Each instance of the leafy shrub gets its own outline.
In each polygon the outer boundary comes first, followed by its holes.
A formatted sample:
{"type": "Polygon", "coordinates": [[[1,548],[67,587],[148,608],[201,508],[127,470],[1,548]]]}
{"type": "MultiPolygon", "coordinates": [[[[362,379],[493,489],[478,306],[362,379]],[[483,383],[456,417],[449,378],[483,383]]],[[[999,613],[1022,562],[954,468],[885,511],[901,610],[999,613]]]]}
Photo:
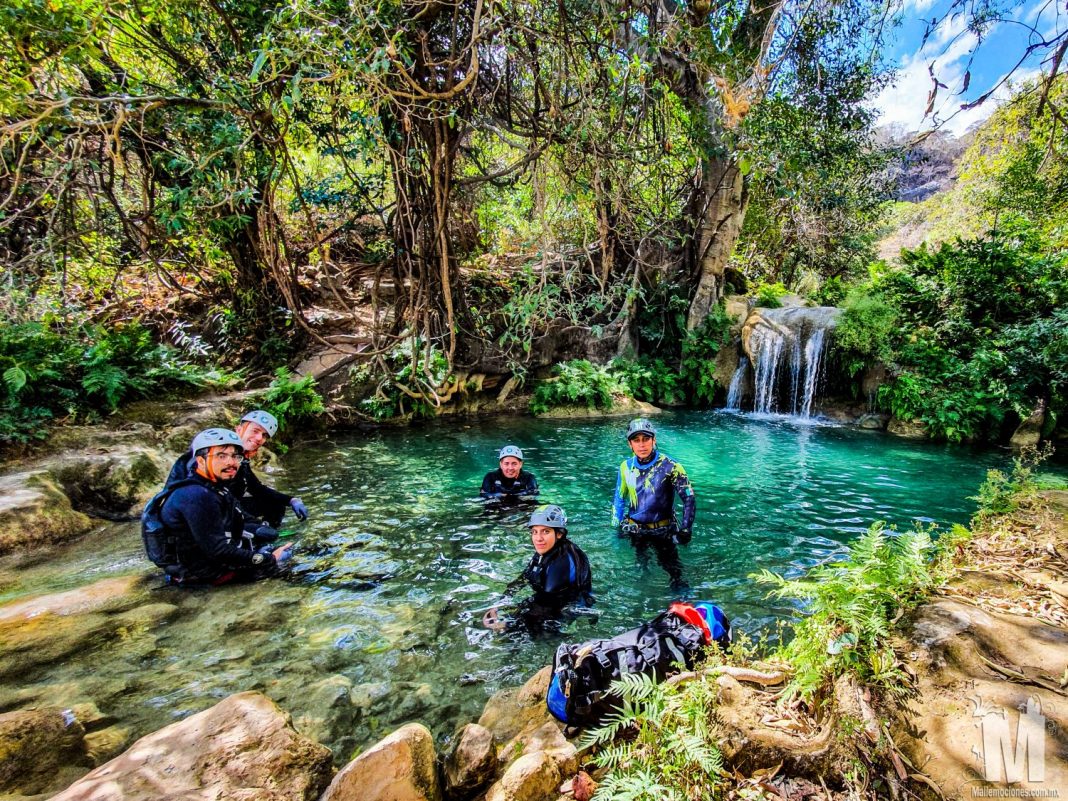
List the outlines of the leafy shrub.
{"type": "Polygon", "coordinates": [[[856,287],[848,293],[841,307],[842,311],[837,321],[834,332],[834,345],[844,357],[846,370],[852,375],[874,362],[888,357],[888,349],[897,324],[897,309],[869,287],[856,287]]]}
{"type": "Polygon", "coordinates": [[[892,693],[900,691],[903,679],[890,640],[893,624],[904,613],[916,606],[949,575],[950,563],[944,552],[933,543],[929,529],[920,528],[899,534],[877,522],[851,546],[847,559],[812,569],[801,579],[789,580],[766,570],[751,577],[760,583],[772,585],[771,596],[805,602],[807,615],[794,626],[794,638],[781,649],[781,655],[794,667],[794,675],[784,694],[809,700],[837,676],[850,672],[867,684],[877,685],[892,693]]]}
{"type": "Polygon", "coordinates": [[[727,313],[723,304],[717,304],[709,313],[702,325],[688,332],[683,344],[680,371],[690,397],[696,403],[712,403],[718,390],[718,385],[714,378],[714,363],[716,356],[721,349],[731,343],[730,331],[733,321],[727,313]]]}
{"type": "Polygon", "coordinates": [[[717,778],[722,769],[722,760],[709,724],[715,698],[715,683],[702,681],[690,683],[682,690],[675,686],[657,683],[651,677],[641,674],[630,674],[613,683],[611,690],[623,699],[623,709],[609,717],[604,725],[587,733],[578,743],[580,750],[596,744],[603,746],[593,759],[598,765],[610,769],[596,789],[595,800],[650,799],[669,801],[716,797],[717,778]],[[617,736],[624,733],[628,736],[613,743],[617,736]]]}
{"type": "Polygon", "coordinates": [[[237,376],[188,362],[172,347],[155,343],[149,330],[136,322],[110,328],[86,325],[63,326],[42,321],[0,328],[0,443],[22,443],[46,437],[49,423],[60,416],[92,420],[114,411],[124,402],[195,387],[227,385],[237,376]]]}
{"type": "Polygon", "coordinates": [[[276,370],[276,376],[264,394],[260,404],[262,408],[275,416],[279,423],[279,436],[284,436],[291,433],[291,429],[296,425],[314,418],[324,413],[325,409],[322,397],[316,390],[316,382],[314,376],[310,375],[300,377],[294,376],[286,367],[281,367],[276,370]]]}
{"type": "MultiPolygon", "coordinates": [[[[427,347],[422,338],[414,337],[403,341],[378,363],[378,379],[373,394],[360,402],[361,411],[376,420],[388,420],[410,413],[417,418],[435,417],[440,392],[452,378],[445,355],[434,345],[427,347]]],[[[352,381],[357,384],[367,383],[371,376],[371,371],[362,369],[352,374],[352,381]]]]}
{"type": "Polygon", "coordinates": [[[1034,491],[1038,487],[1034,469],[1052,454],[1052,448],[1048,442],[1044,448],[1025,447],[1014,460],[1013,470],[1007,475],[1001,470],[992,469],[987,472],[987,477],[972,500],[977,500],[979,507],[973,519],[980,522],[987,518],[1010,513],[1016,509],[1021,499],[1034,491]]]}
{"type": "Polygon", "coordinates": [[[757,306],[771,309],[781,307],[781,298],[788,293],[787,289],[781,282],[771,283],[762,282],[758,284],[754,292],[757,302],[757,306]]]}
{"type": "Polygon", "coordinates": [[[683,403],[686,399],[686,387],[677,367],[660,358],[641,357],[627,359],[622,357],[613,360],[609,367],[611,372],[629,391],[634,398],[642,401],[672,405],[683,403]]]}
{"type": "Polygon", "coordinates": [[[552,408],[564,405],[581,405],[591,408],[607,409],[612,405],[613,395],[627,390],[607,367],[594,365],[586,360],[574,360],[556,365],[553,370],[554,377],[540,382],[536,385],[529,409],[536,414],[544,413],[552,408]]]}

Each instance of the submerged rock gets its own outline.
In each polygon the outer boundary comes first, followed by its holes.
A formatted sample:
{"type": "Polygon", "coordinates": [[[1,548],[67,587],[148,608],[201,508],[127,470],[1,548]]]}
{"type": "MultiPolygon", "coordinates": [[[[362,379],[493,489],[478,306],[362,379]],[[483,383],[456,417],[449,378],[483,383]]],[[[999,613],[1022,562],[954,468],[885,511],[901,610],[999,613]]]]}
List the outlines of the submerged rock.
{"type": "Polygon", "coordinates": [[[440,801],[442,795],[437,773],[436,756],[431,732],[420,724],[414,723],[402,727],[373,746],[344,767],[332,781],[320,801],[440,801]]]}
{"type": "Polygon", "coordinates": [[[70,540],[88,532],[94,525],[89,517],[73,509],[69,500],[52,477],[46,471],[38,470],[0,477],[0,556],[19,548],[33,547],[70,540]]]}
{"type": "Polygon", "coordinates": [[[288,718],[270,699],[258,693],[248,692],[233,695],[207,710],[139,739],[124,753],[87,774],[52,801],[78,801],[89,798],[113,801],[146,801],[164,798],[192,798],[215,801],[314,801],[328,781],[330,773],[330,750],[295,732],[288,718]]]}
{"type": "Polygon", "coordinates": [[[72,779],[90,766],[84,740],[85,728],[69,711],[51,708],[0,713],[0,792],[18,792],[24,795],[54,791],[62,788],[72,779]]]}
{"type": "Polygon", "coordinates": [[[926,425],[920,421],[904,420],[893,416],[889,421],[886,430],[890,433],[907,438],[918,439],[923,439],[928,437],[928,429],[926,425]]]}

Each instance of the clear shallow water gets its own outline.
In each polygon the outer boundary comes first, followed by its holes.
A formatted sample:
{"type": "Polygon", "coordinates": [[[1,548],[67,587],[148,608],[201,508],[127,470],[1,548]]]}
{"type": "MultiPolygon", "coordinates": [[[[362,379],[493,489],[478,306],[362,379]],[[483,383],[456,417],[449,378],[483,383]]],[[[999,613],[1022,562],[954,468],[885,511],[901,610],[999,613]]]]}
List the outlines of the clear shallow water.
{"type": "MultiPolygon", "coordinates": [[[[531,555],[523,509],[489,510],[476,498],[482,475],[494,466],[497,447],[510,442],[521,446],[542,487],[541,501],[560,503],[569,514],[571,535],[592,560],[598,616],[568,623],[564,640],[610,636],[655,615],[673,598],[666,575],[654,562],[644,575],[636,567],[632,547],[609,528],[616,470],[627,452],[620,421],[506,420],[346,435],[291,451],[272,483],[302,496],[313,519],[297,527],[298,558],[290,579],[201,591],[154,588],[144,602],[176,605],[168,619],[130,627],[117,639],[87,639],[85,647],[69,657],[0,686],[0,709],[37,701],[67,705],[90,700],[136,737],[242,690],[261,689],[293,714],[298,727],[334,748],[337,761],[406,720],[421,719],[445,737],[459,723],[475,718],[493,691],[517,684],[550,660],[559,638],[500,637],[483,630],[478,622],[531,555]]],[[[754,633],[791,611],[766,600],[747,575],[762,568],[793,575],[841,553],[848,542],[877,519],[896,524],[966,522],[975,507],[971,499],[989,467],[1007,467],[1008,455],[911,442],[868,432],[707,412],[680,412],[659,417],[659,446],[687,467],[699,501],[693,543],[680,551],[693,597],[715,600],[741,628],[754,633]]],[[[0,601],[87,584],[114,575],[151,572],[141,556],[138,529],[132,525],[113,526],[92,540],[33,564],[0,564],[0,601]]]]}

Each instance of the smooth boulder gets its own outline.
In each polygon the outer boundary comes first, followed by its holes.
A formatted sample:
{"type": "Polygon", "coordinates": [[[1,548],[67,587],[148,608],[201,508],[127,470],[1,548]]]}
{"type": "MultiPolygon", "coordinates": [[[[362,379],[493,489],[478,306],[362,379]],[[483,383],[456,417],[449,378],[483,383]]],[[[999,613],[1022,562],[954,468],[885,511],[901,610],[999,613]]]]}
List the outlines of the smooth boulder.
{"type": "Polygon", "coordinates": [[[96,453],[78,453],[62,457],[49,465],[49,471],[62,486],[73,507],[94,516],[114,520],[132,519],[139,516],[144,505],[161,487],[169,471],[170,463],[158,450],[142,446],[126,445],[96,453]]]}
{"type": "Polygon", "coordinates": [[[442,795],[438,777],[433,737],[424,725],[413,723],[401,727],[350,762],[333,779],[320,801],[440,801],[442,795]]]}
{"type": "Polygon", "coordinates": [[[544,752],[525,754],[514,761],[499,781],[492,786],[486,795],[486,801],[543,801],[556,797],[556,790],[562,778],[556,763],[550,755],[544,752]]]}
{"type": "Polygon", "coordinates": [[[492,733],[485,727],[472,723],[466,725],[458,734],[445,762],[445,785],[446,795],[449,799],[470,797],[492,781],[498,766],[498,758],[492,733]]]}
{"type": "Polygon", "coordinates": [[[154,801],[188,799],[207,801],[314,801],[330,778],[331,754],[327,748],[295,732],[288,717],[269,698],[259,693],[247,692],[234,695],[206,710],[141,738],[121,755],[94,770],[55,797],[52,801],[154,801]]]}
{"type": "Polygon", "coordinates": [[[86,533],[95,525],[88,516],[72,508],[70,501],[47,471],[37,470],[0,477],[0,556],[18,549],[68,541],[86,533]]]}
{"type": "Polygon", "coordinates": [[[15,792],[26,795],[58,790],[90,766],[84,741],[85,729],[71,712],[53,708],[13,711],[0,714],[0,793],[15,792]],[[73,775],[62,777],[73,769],[73,775]]]}
{"type": "Polygon", "coordinates": [[[520,690],[502,690],[491,697],[485,706],[478,723],[491,731],[497,743],[502,744],[511,740],[523,731],[554,721],[545,705],[545,697],[552,674],[551,666],[546,666],[529,679],[520,690]]]}

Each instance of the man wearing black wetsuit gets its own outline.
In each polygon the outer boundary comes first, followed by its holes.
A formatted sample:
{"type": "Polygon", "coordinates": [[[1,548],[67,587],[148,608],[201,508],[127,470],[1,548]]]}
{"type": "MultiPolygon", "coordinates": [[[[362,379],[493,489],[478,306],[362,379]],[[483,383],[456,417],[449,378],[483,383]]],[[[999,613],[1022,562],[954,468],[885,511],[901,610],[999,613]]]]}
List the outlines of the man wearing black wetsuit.
{"type": "Polygon", "coordinates": [[[269,549],[255,550],[243,546],[242,531],[244,520],[227,486],[237,472],[244,454],[241,439],[232,430],[216,428],[202,431],[194,438],[191,448],[193,454],[191,473],[180,481],[163,503],[159,515],[165,529],[167,540],[173,544],[173,563],[165,565],[165,571],[177,584],[220,584],[237,579],[249,580],[274,573],[276,559],[269,549]]]}
{"type": "Polygon", "coordinates": [[[508,585],[507,592],[512,593],[527,584],[533,592],[533,596],[518,604],[514,618],[506,622],[500,620],[495,608],[486,613],[483,622],[489,629],[525,629],[533,632],[543,630],[557,621],[567,606],[590,606],[594,602],[591,594],[592,578],[589,561],[585,553],[567,537],[566,515],[560,506],[546,505],[537,508],[532,514],[528,523],[535,552],[520,577],[508,585]]]}
{"type": "MultiPolygon", "coordinates": [[[[288,495],[263,484],[252,469],[250,460],[267,440],[277,432],[278,424],[274,416],[264,410],[256,410],[245,415],[236,428],[236,433],[243,445],[244,455],[236,474],[228,484],[228,488],[245,517],[245,528],[253,533],[263,522],[275,530],[279,527],[286,510],[291,508],[300,520],[307,519],[308,511],[301,499],[288,495]]],[[[194,471],[194,459],[187,453],[180,457],[173,465],[167,480],[167,485],[186,478],[194,471]]]]}
{"type": "Polygon", "coordinates": [[[523,454],[521,449],[513,445],[507,445],[499,451],[499,468],[485,474],[480,492],[482,497],[488,499],[508,499],[535,498],[539,492],[537,481],[533,474],[523,470],[523,454]]]}

